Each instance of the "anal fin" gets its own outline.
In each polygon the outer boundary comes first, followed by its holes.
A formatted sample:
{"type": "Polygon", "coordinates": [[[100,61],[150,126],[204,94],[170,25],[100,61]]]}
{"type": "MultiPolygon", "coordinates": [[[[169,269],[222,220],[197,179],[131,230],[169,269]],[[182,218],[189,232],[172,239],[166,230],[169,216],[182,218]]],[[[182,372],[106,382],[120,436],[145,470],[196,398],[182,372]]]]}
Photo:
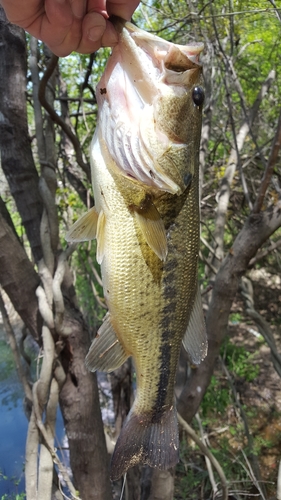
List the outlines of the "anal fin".
{"type": "Polygon", "coordinates": [[[76,242],[88,241],[96,238],[97,230],[98,218],[99,216],[94,206],[89,211],[81,216],[73,225],[67,233],[65,237],[66,241],[71,243],[76,242]]]}
{"type": "Polygon", "coordinates": [[[112,326],[110,314],[107,313],[95,339],[92,344],[86,357],[85,363],[88,370],[93,371],[99,370],[100,371],[110,372],[120,367],[126,360],[128,356],[118,338],[112,326]]]}
{"type": "Polygon", "coordinates": [[[185,349],[190,356],[191,359],[194,364],[199,364],[206,357],[207,353],[208,345],[205,322],[203,313],[203,309],[201,295],[199,285],[197,285],[197,290],[192,311],[190,317],[187,329],[183,339],[183,344],[185,349]]]}
{"type": "Polygon", "coordinates": [[[151,202],[144,208],[135,207],[135,216],[144,237],[145,237],[146,241],[149,246],[159,258],[160,260],[165,261],[167,254],[168,250],[167,245],[167,239],[164,224],[158,211],[153,203],[151,202]]]}
{"type": "Polygon", "coordinates": [[[119,437],[117,441],[111,462],[111,480],[118,480],[129,468],[139,464],[146,464],[152,467],[165,470],[175,466],[179,459],[179,445],[177,415],[174,405],[164,411],[163,414],[156,419],[149,413],[136,413],[133,406],[124,424],[119,437]]]}

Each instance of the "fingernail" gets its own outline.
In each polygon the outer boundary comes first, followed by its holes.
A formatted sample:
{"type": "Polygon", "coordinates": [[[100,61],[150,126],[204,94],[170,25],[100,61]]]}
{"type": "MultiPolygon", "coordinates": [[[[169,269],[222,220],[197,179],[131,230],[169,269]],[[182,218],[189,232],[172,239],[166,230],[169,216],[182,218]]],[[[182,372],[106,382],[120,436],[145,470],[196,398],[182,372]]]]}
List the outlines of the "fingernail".
{"type": "Polygon", "coordinates": [[[88,38],[92,41],[96,41],[100,40],[105,30],[105,26],[98,26],[91,28],[88,32],[88,38]]]}
{"type": "Polygon", "coordinates": [[[86,4],[85,1],[77,0],[72,0],[71,5],[72,11],[75,17],[79,18],[80,19],[84,17],[86,8],[86,4]]]}

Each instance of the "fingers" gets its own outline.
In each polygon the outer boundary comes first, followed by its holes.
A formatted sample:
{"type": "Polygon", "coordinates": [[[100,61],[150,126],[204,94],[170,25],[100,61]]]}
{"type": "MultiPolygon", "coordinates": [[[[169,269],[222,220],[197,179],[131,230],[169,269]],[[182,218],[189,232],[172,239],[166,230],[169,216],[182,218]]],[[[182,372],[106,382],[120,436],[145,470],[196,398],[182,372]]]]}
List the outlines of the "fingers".
{"type": "Polygon", "coordinates": [[[75,50],[81,53],[91,53],[99,49],[103,44],[102,40],[105,34],[106,43],[110,46],[117,43],[117,34],[114,29],[112,25],[104,18],[104,16],[96,12],[89,12],[84,18],[82,25],[82,37],[78,47],[75,50]]]}
{"type": "Polygon", "coordinates": [[[23,4],[17,0],[1,0],[1,4],[5,11],[7,17],[9,21],[22,27],[24,27],[38,17],[44,10],[44,2],[41,0],[31,0],[23,4]]]}
{"type": "Polygon", "coordinates": [[[74,16],[79,19],[82,19],[86,13],[87,9],[87,0],[70,0],[71,9],[73,13],[74,16]]]}
{"type": "Polygon", "coordinates": [[[111,0],[107,2],[103,0],[28,0],[24,2],[17,0],[0,0],[10,21],[26,29],[29,33],[45,42],[56,55],[64,57],[74,51],[82,53],[91,53],[97,50],[102,46],[114,46],[118,40],[118,36],[112,24],[107,20],[109,15],[116,15],[125,19],[129,20],[139,3],[139,0],[111,0]]]}

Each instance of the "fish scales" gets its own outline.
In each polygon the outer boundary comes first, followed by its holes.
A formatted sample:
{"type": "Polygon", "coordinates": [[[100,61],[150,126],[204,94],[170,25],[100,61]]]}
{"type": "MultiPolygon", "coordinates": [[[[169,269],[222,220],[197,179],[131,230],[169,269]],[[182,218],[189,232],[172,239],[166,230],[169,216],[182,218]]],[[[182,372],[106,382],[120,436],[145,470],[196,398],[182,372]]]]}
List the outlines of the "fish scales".
{"type": "Polygon", "coordinates": [[[118,479],[129,467],[140,463],[163,469],[174,466],[178,460],[178,437],[176,412],[174,402],[174,385],[177,364],[182,341],[195,364],[205,357],[207,344],[197,277],[197,266],[199,247],[199,208],[198,189],[199,175],[198,158],[203,96],[201,69],[197,58],[203,46],[179,47],[148,34],[127,23],[117,22],[120,38],[97,89],[99,106],[99,122],[91,147],[91,159],[95,208],[74,225],[67,238],[70,242],[97,237],[97,257],[101,263],[104,294],[109,310],[86,359],[87,366],[92,370],[113,371],[130,356],[134,359],[137,377],[137,389],[134,404],[121,431],[112,459],[111,478],[118,479]],[[133,117],[131,106],[139,103],[140,96],[142,101],[139,111],[140,117],[144,114],[146,121],[133,117]],[[147,76],[143,52],[153,66],[151,79],[147,76]],[[128,123],[121,112],[130,114],[128,123]],[[151,84],[156,75],[159,83],[151,84]],[[132,72],[132,61],[136,69],[132,72]],[[133,164],[134,171],[128,169],[133,164]]]}

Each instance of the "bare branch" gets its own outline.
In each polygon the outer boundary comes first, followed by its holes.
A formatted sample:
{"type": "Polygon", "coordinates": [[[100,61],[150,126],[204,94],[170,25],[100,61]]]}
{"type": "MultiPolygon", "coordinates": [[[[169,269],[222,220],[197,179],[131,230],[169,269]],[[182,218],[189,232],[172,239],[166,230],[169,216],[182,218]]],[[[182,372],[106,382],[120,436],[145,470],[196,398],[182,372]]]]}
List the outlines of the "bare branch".
{"type": "Polygon", "coordinates": [[[211,452],[200,439],[195,432],[185,420],[178,413],[178,420],[180,424],[197,445],[200,449],[203,454],[208,458],[218,474],[221,482],[222,490],[222,500],[228,500],[228,485],[227,480],[222,469],[220,465],[214,456],[211,452]]]}
{"type": "Polygon", "coordinates": [[[232,149],[229,156],[227,165],[218,196],[218,204],[216,216],[215,231],[215,240],[217,244],[216,255],[212,260],[212,264],[217,268],[220,264],[220,261],[224,256],[223,240],[226,216],[231,190],[231,186],[237,166],[239,163],[239,154],[243,147],[247,135],[257,114],[260,105],[265,94],[268,90],[275,76],[275,71],[270,71],[260,90],[250,111],[249,115],[241,126],[237,135],[233,127],[233,135],[235,139],[235,145],[232,149]]]}
{"type": "Polygon", "coordinates": [[[77,137],[60,117],[56,112],[53,107],[49,104],[45,96],[46,87],[49,79],[54,71],[57,65],[58,61],[58,57],[53,54],[51,58],[50,62],[41,80],[39,88],[39,98],[40,102],[49,114],[54,123],[58,124],[72,142],[76,155],[77,162],[82,169],[86,174],[89,181],[91,179],[90,172],[90,168],[88,164],[84,162],[79,140],[77,137]]]}
{"type": "Polygon", "coordinates": [[[275,242],[271,242],[268,248],[265,249],[258,252],[256,256],[252,259],[250,260],[249,265],[248,267],[251,268],[255,266],[255,264],[280,247],[281,247],[281,239],[279,239],[279,240],[275,242]]]}
{"type": "Polygon", "coordinates": [[[279,376],[281,377],[281,356],[278,352],[274,337],[269,324],[267,322],[255,309],[254,304],[254,295],[252,283],[249,279],[243,276],[241,282],[242,294],[246,302],[246,312],[255,322],[258,327],[259,331],[264,338],[270,348],[271,352],[272,359],[274,367],[279,376]]]}
{"type": "Polygon", "coordinates": [[[264,495],[265,491],[263,484],[258,461],[257,457],[253,451],[253,446],[254,442],[253,437],[250,431],[246,414],[241,403],[240,403],[238,395],[230,374],[224,362],[220,356],[222,368],[226,376],[234,397],[235,403],[239,410],[243,423],[245,435],[246,436],[249,449],[248,455],[251,462],[251,465],[244,452],[243,454],[246,461],[251,472],[251,476],[254,483],[256,487],[260,493],[263,500],[266,500],[264,495]]]}
{"type": "Polygon", "coordinates": [[[263,203],[265,195],[271,179],[273,172],[274,167],[277,161],[279,152],[281,145],[281,109],[280,113],[276,133],[273,141],[271,150],[266,167],[261,183],[258,195],[253,209],[253,213],[259,213],[262,208],[263,203]]]}
{"type": "MultiPolygon", "coordinates": [[[[211,485],[212,485],[213,493],[214,498],[215,498],[218,492],[218,488],[216,483],[215,480],[211,462],[209,458],[205,454],[205,459],[206,465],[208,472],[211,485]]],[[[207,448],[207,444],[205,439],[204,432],[201,420],[198,412],[195,416],[195,417],[198,423],[202,442],[207,448]]]]}

